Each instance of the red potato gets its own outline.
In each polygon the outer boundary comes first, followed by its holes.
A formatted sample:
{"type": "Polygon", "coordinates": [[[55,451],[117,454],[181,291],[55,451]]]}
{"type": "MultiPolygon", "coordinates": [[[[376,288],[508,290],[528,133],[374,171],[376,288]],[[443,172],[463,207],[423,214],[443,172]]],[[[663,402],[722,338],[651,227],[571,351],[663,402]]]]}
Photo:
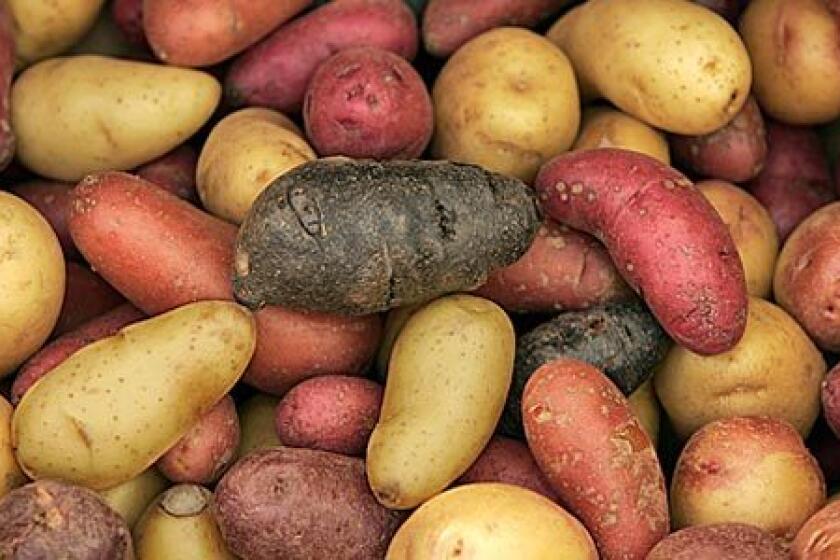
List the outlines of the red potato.
{"type": "Polygon", "coordinates": [[[282,23],[292,18],[311,4],[311,0],[181,0],[174,2],[170,0],[145,0],[142,7],[143,27],[148,41],[157,57],[168,64],[193,67],[208,66],[221,62],[242,51],[258,41],[282,23]]]}
{"type": "Polygon", "coordinates": [[[549,218],[590,233],[604,243],[619,271],[630,286],[640,293],[662,326],[676,342],[696,353],[706,355],[721,353],[733,348],[743,335],[746,323],[747,294],[743,267],[728,228],[708,201],[682,174],[649,156],[625,150],[604,148],[572,152],[555,157],[540,169],[535,185],[542,208],[549,218]]]}
{"type": "Polygon", "coordinates": [[[125,302],[125,298],[99,276],[84,266],[73,262],[68,262],[66,266],[66,286],[63,304],[56,325],[51,336],[56,337],[73,330],[79,326],[125,302]]]}
{"type": "Polygon", "coordinates": [[[293,447],[301,447],[333,452],[353,456],[364,456],[369,438],[379,417],[383,390],[379,384],[367,379],[335,375],[326,375],[305,380],[290,390],[280,401],[276,409],[275,423],[278,436],[282,444],[293,447]]]}
{"type": "Polygon", "coordinates": [[[211,484],[216,481],[233,462],[240,442],[240,429],[238,417],[233,399],[228,394],[212,408],[171,448],[156,462],[157,468],[166,478],[175,483],[211,484]]]}
{"type": "Polygon", "coordinates": [[[517,440],[500,436],[494,436],[471,467],[460,477],[457,484],[465,484],[483,482],[496,482],[520,486],[538,493],[555,502],[559,501],[557,494],[552,488],[537,465],[527,445],[517,440]]]}
{"type": "Polygon", "coordinates": [[[6,1],[0,5],[0,171],[4,170],[11,162],[15,153],[16,143],[15,135],[10,122],[10,100],[11,86],[15,70],[16,52],[14,34],[14,22],[6,1]]]}
{"type": "Polygon", "coordinates": [[[807,522],[801,527],[792,543],[790,553],[791,560],[835,560],[840,557],[840,502],[835,501],[828,504],[809,518],[807,522]]]}
{"type": "Polygon", "coordinates": [[[403,0],[344,0],[340,2],[330,2],[280,28],[263,41],[247,51],[233,63],[226,78],[225,88],[227,100],[234,106],[264,106],[284,112],[296,112],[300,110],[309,80],[321,63],[335,53],[346,48],[358,46],[372,46],[393,52],[411,61],[417,53],[418,33],[414,14],[403,0]]]}
{"type": "Polygon", "coordinates": [[[198,156],[195,150],[191,146],[183,145],[163,156],[138,168],[136,174],[140,177],[161,187],[182,199],[195,202],[198,198],[196,187],[196,172],[198,156]]]}
{"type": "Polygon", "coordinates": [[[101,339],[115,334],[125,326],[145,318],[144,314],[130,304],[125,303],[91,320],[74,330],[65,334],[46,345],[21,366],[11,388],[11,403],[16,406],[24,394],[35,382],[48,373],[84,346],[101,339]]]}
{"type": "Polygon", "coordinates": [[[396,54],[373,47],[353,47],[338,52],[320,65],[310,81],[304,98],[303,115],[306,132],[316,151],[321,156],[341,155],[358,159],[416,159],[423,153],[431,138],[433,127],[433,112],[431,98],[421,77],[407,61],[396,54]]]}
{"type": "Polygon", "coordinates": [[[595,540],[603,560],[643,560],[652,547],[669,533],[669,516],[664,477],[651,441],[630,409],[628,401],[605,375],[587,363],[571,359],[559,359],[540,367],[527,382],[522,399],[523,424],[527,441],[535,460],[562,502],[583,522],[595,540]]]}
{"type": "Polygon", "coordinates": [[[506,26],[532,27],[560,12],[563,7],[570,3],[569,0],[485,0],[481,1],[469,0],[430,0],[423,13],[422,30],[423,43],[427,51],[436,57],[447,57],[469,40],[490,29],[506,26]]]}
{"type": "Polygon", "coordinates": [[[69,215],[71,195],[74,184],[44,180],[32,180],[14,185],[9,190],[34,206],[49,222],[59,239],[66,260],[78,260],[80,256],[70,235],[67,222],[69,215]]]}
{"type": "Polygon", "coordinates": [[[114,0],[111,7],[113,20],[125,39],[133,45],[142,46],[148,46],[143,25],[143,0],[114,0]]]}
{"type": "MultiPolygon", "coordinates": [[[[76,188],[70,219],[70,230],[77,245],[91,264],[141,310],[152,315],[195,301],[213,299],[232,300],[232,280],[236,226],[214,217],[144,180],[125,173],[109,172],[88,177],[76,188]]],[[[257,349],[243,380],[265,392],[280,395],[305,378],[328,373],[358,374],[374,356],[381,332],[381,324],[378,315],[353,317],[293,311],[269,305],[255,313],[258,332],[257,349]]]]}
{"type": "Polygon", "coordinates": [[[786,560],[788,557],[785,551],[770,534],[754,526],[735,523],[725,523],[686,528],[673,533],[656,545],[645,560],[786,560]]]}
{"type": "Polygon", "coordinates": [[[824,416],[827,423],[831,430],[836,436],[840,437],[840,364],[829,371],[822,384],[821,398],[824,416]]]}
{"type": "Polygon", "coordinates": [[[589,235],[546,219],[526,253],[512,265],[491,271],[485,284],[473,292],[497,303],[510,312],[548,312],[566,310],[582,310],[596,305],[629,299],[634,295],[616,269],[603,245],[589,235]]]}

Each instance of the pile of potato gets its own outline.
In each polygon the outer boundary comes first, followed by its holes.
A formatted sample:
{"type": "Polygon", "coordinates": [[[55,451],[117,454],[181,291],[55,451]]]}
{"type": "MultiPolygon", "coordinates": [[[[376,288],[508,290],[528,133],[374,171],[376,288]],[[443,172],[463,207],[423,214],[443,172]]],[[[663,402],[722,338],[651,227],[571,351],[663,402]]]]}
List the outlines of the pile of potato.
{"type": "Polygon", "coordinates": [[[840,560],[840,432],[840,4],[834,0],[0,0],[0,370],[0,559],[489,560],[840,560]]]}

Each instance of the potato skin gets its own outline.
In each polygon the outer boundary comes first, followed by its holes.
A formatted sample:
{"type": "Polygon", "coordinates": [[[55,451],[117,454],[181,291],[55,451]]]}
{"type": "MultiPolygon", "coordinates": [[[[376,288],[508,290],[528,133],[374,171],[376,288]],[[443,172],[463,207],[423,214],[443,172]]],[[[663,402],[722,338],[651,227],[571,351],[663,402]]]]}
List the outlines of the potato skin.
{"type": "Polygon", "coordinates": [[[52,337],[60,336],[77,328],[83,324],[111,310],[125,302],[125,298],[116,291],[103,279],[85,266],[69,261],[66,265],[65,280],[65,292],[61,310],[56,325],[51,334],[52,337]]]}
{"type": "Polygon", "coordinates": [[[214,512],[225,541],[233,554],[252,560],[335,558],[350,560],[364,560],[383,557],[389,542],[403,518],[400,512],[390,511],[378,504],[369,490],[365,477],[364,462],[360,459],[322,451],[291,448],[280,448],[255,451],[238,461],[225,475],[216,487],[214,499],[214,512]]]}
{"type": "Polygon", "coordinates": [[[15,457],[11,437],[11,422],[13,409],[10,403],[0,395],[0,498],[4,497],[11,491],[27,482],[27,478],[23,473],[20,468],[15,457]]]}
{"type": "Polygon", "coordinates": [[[605,244],[617,268],[629,285],[640,293],[663,327],[676,342],[698,353],[715,354],[731,349],[741,337],[745,326],[747,297],[743,268],[736,247],[726,226],[710,204],[681,173],[646,155],[625,150],[603,148],[575,152],[555,157],[541,169],[534,185],[542,208],[548,217],[592,234],[605,244]]]}
{"type": "Polygon", "coordinates": [[[338,51],[355,46],[372,46],[393,52],[411,61],[417,52],[418,42],[417,24],[413,13],[402,0],[345,0],[341,2],[330,2],[279,28],[263,41],[248,50],[231,65],[225,81],[226,98],[234,106],[253,105],[271,108],[284,112],[299,112],[307,85],[317,67],[325,60],[338,51]]]}
{"type": "Polygon", "coordinates": [[[505,560],[511,558],[545,559],[561,557],[565,560],[596,560],[598,555],[591,537],[580,522],[558,505],[535,493],[513,485],[494,483],[480,483],[462,486],[445,492],[433,498],[414,512],[398,531],[388,549],[386,560],[440,560],[462,556],[487,560],[505,560]]]}
{"type": "Polygon", "coordinates": [[[168,481],[152,466],[135,477],[115,487],[99,492],[102,499],[124,519],[129,529],[133,529],[140,518],[152,501],[169,486],[168,481]]]}
{"type": "Polygon", "coordinates": [[[137,176],[151,182],[185,200],[193,202],[198,200],[196,189],[196,171],[198,156],[191,146],[184,144],[155,160],[141,166],[136,171],[137,176]]]}
{"type": "Polygon", "coordinates": [[[517,440],[501,436],[493,436],[478,458],[462,476],[456,481],[459,485],[475,483],[499,483],[515,485],[535,492],[555,502],[559,501],[557,495],[546,480],[533,458],[527,445],[517,440]]]}
{"type": "Polygon", "coordinates": [[[238,410],[240,429],[240,444],[236,457],[243,457],[254,450],[283,446],[277,435],[275,424],[275,411],[279,401],[278,397],[262,393],[257,393],[239,405],[238,410]]]}
{"type": "Polygon", "coordinates": [[[16,144],[15,134],[11,126],[10,117],[10,98],[11,86],[15,69],[15,62],[16,48],[14,36],[14,25],[8,3],[4,2],[0,9],[0,171],[4,170],[12,160],[15,152],[16,144]]]}
{"type": "Polygon", "coordinates": [[[446,63],[435,80],[432,93],[435,116],[435,128],[431,149],[433,158],[480,165],[486,169],[531,182],[542,164],[552,157],[569,149],[573,143],[579,129],[580,115],[578,90],[571,64],[563,52],[542,36],[521,28],[503,27],[482,33],[461,47],[446,63]]]}
{"type": "Polygon", "coordinates": [[[840,554],[840,531],[837,526],[840,519],[840,502],[830,502],[830,503],[812,515],[799,530],[792,543],[790,552],[792,560],[830,560],[840,554]]]}
{"type": "Polygon", "coordinates": [[[658,543],[651,551],[645,560],[741,560],[747,558],[754,560],[786,560],[788,557],[785,550],[778,544],[772,535],[754,526],[736,523],[723,523],[719,524],[689,527],[673,533],[658,543]]]}
{"type": "Polygon", "coordinates": [[[822,383],[821,390],[821,400],[823,415],[831,431],[837,436],[840,434],[840,365],[833,367],[826,376],[822,383]]]}
{"type": "Polygon", "coordinates": [[[126,40],[132,44],[138,46],[148,46],[143,25],[143,0],[113,0],[111,7],[112,18],[126,40]]]}
{"type": "Polygon", "coordinates": [[[703,6],[717,13],[732,23],[737,23],[738,18],[743,8],[750,0],[693,0],[694,2],[703,6]]]}
{"type": "Polygon", "coordinates": [[[373,47],[353,47],[340,51],[320,64],[309,82],[304,99],[303,115],[307,136],[321,156],[341,155],[358,159],[414,159],[420,157],[431,138],[433,127],[433,110],[430,96],[422,79],[410,63],[396,54],[373,47]]]}
{"type": "Polygon", "coordinates": [[[589,149],[607,147],[618,148],[641,152],[657,159],[667,165],[671,163],[668,144],[663,134],[641,121],[620,111],[602,107],[590,107],[584,111],[580,131],[572,150],[589,149]]]}
{"type": "Polygon", "coordinates": [[[8,8],[15,23],[13,28],[16,51],[17,66],[21,68],[36,61],[56,55],[64,51],[81,39],[93,25],[106,0],[8,0],[8,8]]]}
{"type": "Polygon", "coordinates": [[[55,181],[39,180],[35,179],[14,185],[9,190],[36,208],[44,217],[52,227],[59,241],[66,260],[76,261],[80,259],[80,255],[69,233],[68,221],[73,184],[55,181]]]}
{"type": "Polygon", "coordinates": [[[628,403],[633,414],[635,415],[645,432],[650,437],[655,449],[658,444],[660,428],[660,406],[653,388],[653,383],[651,378],[649,378],[628,396],[628,403]]]}
{"type": "Polygon", "coordinates": [[[769,532],[785,544],[789,543],[803,523],[826,502],[826,490],[822,473],[794,428],[784,421],[764,416],[732,417],[708,424],[692,436],[680,455],[672,481],[671,504],[674,528],[730,522],[750,524],[769,532]]]}
{"type": "Polygon", "coordinates": [[[39,480],[15,490],[0,501],[0,557],[13,559],[22,558],[71,558],[81,560],[97,560],[103,558],[118,560],[134,560],[131,535],[124,521],[93,492],[84,488],[52,480],[39,480]]]}
{"type": "Polygon", "coordinates": [[[562,358],[540,367],[526,384],[522,399],[523,424],[528,444],[536,461],[562,502],[579,518],[591,533],[604,560],[643,560],[652,547],[669,533],[669,517],[665,480],[651,441],[631,411],[626,400],[612,382],[596,368],[578,360],[562,358]]]}

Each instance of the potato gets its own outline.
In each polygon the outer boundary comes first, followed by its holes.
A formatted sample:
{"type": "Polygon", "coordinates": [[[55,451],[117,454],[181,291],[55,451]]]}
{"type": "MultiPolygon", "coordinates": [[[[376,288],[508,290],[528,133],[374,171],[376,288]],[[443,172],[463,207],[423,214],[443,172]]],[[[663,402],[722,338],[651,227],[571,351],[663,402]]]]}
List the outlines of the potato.
{"type": "Polygon", "coordinates": [[[704,6],[709,9],[714,11],[732,23],[736,22],[743,8],[748,2],[750,0],[692,0],[696,3],[704,6]]]}
{"type": "Polygon", "coordinates": [[[813,124],[827,122],[840,116],[840,58],[836,50],[840,35],[833,3],[820,0],[755,0],[749,3],[740,20],[739,29],[750,55],[754,70],[754,88],[756,96],[764,111],[776,119],[791,124],[813,124]]]}
{"type": "Polygon", "coordinates": [[[37,61],[60,54],[82,38],[93,25],[106,0],[8,0],[8,7],[12,16],[17,64],[20,68],[37,61]]]}
{"type": "Polygon", "coordinates": [[[15,152],[16,141],[15,134],[11,127],[10,116],[10,95],[15,65],[15,58],[16,48],[14,34],[14,21],[7,3],[3,2],[0,8],[0,171],[4,170],[11,162],[15,152]]]}
{"type": "Polygon", "coordinates": [[[744,270],[748,294],[753,296],[768,299],[771,294],[772,280],[777,257],[780,247],[776,227],[770,215],[761,203],[744,190],[724,181],[711,180],[697,183],[697,188],[715,208],[727,226],[738,251],[744,270]]]}
{"type": "Polygon", "coordinates": [[[240,224],[259,193],[276,178],[303,163],[315,159],[316,155],[289,119],[278,112],[260,108],[249,108],[232,113],[220,121],[212,130],[201,152],[196,173],[196,184],[203,206],[214,215],[236,224],[240,224]],[[237,150],[231,150],[229,146],[237,146],[237,150]]]}
{"type": "Polygon", "coordinates": [[[155,160],[143,165],[136,170],[137,176],[161,187],[182,199],[190,201],[197,201],[196,182],[196,171],[198,156],[193,148],[185,144],[155,160]]]}
{"type": "Polygon", "coordinates": [[[306,163],[280,177],[261,193],[239,230],[236,246],[234,291],[238,300],[254,308],[267,304],[332,313],[355,315],[372,313],[407,304],[420,303],[444,294],[477,287],[492,269],[512,263],[526,251],[540,223],[533,194],[522,182],[473,166],[436,161],[355,161],[342,158],[306,163]]]}
{"type": "Polygon", "coordinates": [[[51,181],[44,181],[36,179],[13,185],[9,190],[36,208],[50,224],[59,240],[65,258],[72,261],[79,260],[80,256],[70,235],[67,221],[69,216],[71,197],[71,192],[74,186],[73,184],[51,181]]]}
{"type": "Polygon", "coordinates": [[[12,429],[17,458],[23,470],[32,478],[57,478],[99,490],[116,486],[140,474],[177,442],[199,418],[225,395],[240,377],[253,354],[256,333],[253,317],[241,307],[231,302],[208,301],[190,304],[124,328],[118,334],[89,345],[74,354],[27,391],[14,413],[12,429]]]}
{"type": "Polygon", "coordinates": [[[209,118],[217,106],[221,93],[221,86],[211,75],[197,71],[92,55],[81,55],[46,60],[24,71],[16,80],[12,89],[12,126],[18,138],[18,158],[27,168],[47,178],[76,182],[90,172],[115,169],[130,169],[154,159],[176,147],[198,130],[209,118]]]}
{"type": "Polygon", "coordinates": [[[746,333],[734,350],[715,356],[702,356],[677,346],[673,347],[656,372],[654,379],[655,390],[678,436],[684,439],[709,422],[730,416],[768,415],[782,419],[792,424],[804,438],[809,433],[819,413],[820,386],[826,371],[826,365],[821,354],[798,324],[781,308],[762,299],[750,297],[746,333]]]}
{"type": "Polygon", "coordinates": [[[476,164],[490,170],[531,182],[542,164],[552,157],[569,149],[573,143],[580,124],[579,96],[572,67],[564,53],[542,37],[528,30],[506,27],[485,32],[464,45],[448,60],[435,81],[432,92],[435,115],[435,128],[431,149],[433,158],[476,164]]]}
{"type": "Polygon", "coordinates": [[[15,490],[0,501],[0,557],[12,559],[37,558],[85,560],[98,560],[104,558],[116,560],[134,560],[130,530],[120,516],[103,502],[99,496],[90,490],[54,480],[37,481],[15,490]]]}
{"type": "Polygon", "coordinates": [[[603,560],[643,560],[652,547],[669,533],[669,517],[665,480],[651,441],[632,412],[627,401],[613,383],[595,367],[575,359],[561,358],[539,368],[527,382],[522,398],[523,425],[528,444],[537,463],[561,501],[590,530],[603,560]]]}
{"type": "Polygon", "coordinates": [[[834,202],[816,211],[801,223],[785,243],[778,258],[774,278],[774,293],[776,301],[797,320],[816,344],[824,350],[835,352],[840,351],[840,293],[837,288],[837,279],[840,272],[840,220],[840,202],[834,202]]]}
{"type": "Polygon", "coordinates": [[[836,366],[826,375],[821,387],[821,399],[823,414],[826,422],[836,437],[840,432],[840,366],[836,366]]]}
{"type": "Polygon", "coordinates": [[[290,448],[280,448],[253,452],[235,464],[217,485],[214,500],[214,511],[225,541],[234,555],[251,560],[311,560],[317,558],[351,560],[382,558],[393,535],[403,518],[400,512],[390,511],[378,504],[367,485],[362,459],[322,451],[290,448]]]}
{"type": "Polygon", "coordinates": [[[628,403],[632,412],[656,448],[659,439],[660,419],[660,414],[659,403],[654,391],[652,379],[649,378],[628,396],[628,403]]]}
{"type": "Polygon", "coordinates": [[[98,275],[85,266],[69,261],[66,265],[65,280],[65,293],[60,313],[51,337],[57,337],[74,330],[85,323],[111,310],[125,302],[125,298],[98,275]]]}
{"type": "Polygon", "coordinates": [[[800,528],[791,545],[790,556],[791,560],[831,560],[837,557],[840,552],[840,525],[838,521],[840,517],[840,502],[831,502],[811,516],[804,525],[800,528]]]}
{"type": "Polygon", "coordinates": [[[580,131],[573,146],[573,150],[590,149],[608,147],[618,148],[641,152],[659,160],[666,165],[670,164],[670,157],[668,143],[663,134],[639,120],[618,110],[602,107],[590,107],[584,111],[580,131]]]}
{"type": "Polygon", "coordinates": [[[225,545],[211,510],[212,493],[204,487],[190,484],[182,484],[171,488],[159,496],[150,506],[134,530],[134,537],[137,560],[163,560],[174,558],[181,560],[236,560],[225,545]]]}
{"type": "MultiPolygon", "coordinates": [[[[744,333],[747,295],[742,264],[728,229],[712,206],[681,173],[644,154],[613,148],[601,148],[570,153],[555,157],[541,169],[535,183],[542,210],[550,218],[590,233],[604,243],[617,268],[629,285],[641,295],[666,332],[678,343],[697,353],[714,354],[732,349],[744,333]]],[[[599,0],[593,0],[592,5],[605,5],[599,0]]]]}
{"type": "Polygon", "coordinates": [[[708,424],[691,438],[681,453],[672,481],[671,504],[674,528],[721,523],[741,523],[750,524],[769,532],[785,543],[789,543],[804,522],[825,503],[826,490],[822,475],[813,457],[809,454],[796,430],[784,421],[764,416],[732,417],[708,424]]]}
{"type": "Polygon", "coordinates": [[[399,334],[393,348],[379,421],[372,434],[367,449],[367,474],[370,485],[378,501],[391,509],[411,509],[443,490],[466,471],[477,458],[490,439],[501,414],[510,384],[514,357],[514,333],[512,324],[503,310],[490,301],[467,295],[451,295],[434,300],[412,315],[399,334]]]}
{"type": "Polygon", "coordinates": [[[152,467],[133,478],[115,487],[99,492],[104,501],[124,519],[129,529],[133,528],[151,502],[168,487],[168,482],[156,469],[152,467]]]}
{"type": "Polygon", "coordinates": [[[158,58],[169,64],[181,66],[209,66],[221,62],[260,40],[274,28],[298,14],[310,4],[311,0],[182,0],[176,2],[166,0],[144,0],[142,8],[144,30],[148,41],[158,58]]]}
{"type": "Polygon", "coordinates": [[[382,341],[379,347],[375,362],[375,371],[376,377],[380,382],[384,383],[387,377],[388,366],[393,347],[397,337],[407,321],[415,312],[423,307],[422,303],[391,309],[387,314],[383,331],[382,341]]]}
{"type": "Polygon", "coordinates": [[[277,434],[275,424],[275,411],[279,398],[267,394],[257,393],[239,405],[238,410],[241,436],[237,457],[242,457],[255,450],[282,446],[277,434]]]}
{"type": "Polygon", "coordinates": [[[307,135],[320,156],[342,155],[353,158],[392,159],[415,159],[421,156],[430,140],[434,124],[432,102],[423,80],[411,64],[396,54],[373,47],[353,47],[340,51],[320,64],[309,82],[304,99],[303,117],[307,135]]]}
{"type": "Polygon", "coordinates": [[[143,25],[143,0],[113,0],[111,5],[112,17],[115,23],[119,28],[127,41],[134,45],[141,46],[148,46],[143,25]]]}
{"type": "Polygon", "coordinates": [[[170,481],[178,483],[209,484],[214,483],[234,461],[240,441],[240,430],[238,418],[233,400],[228,394],[201,417],[177,443],[167,451],[156,463],[158,470],[170,481]]]}
{"type": "Polygon", "coordinates": [[[0,499],[16,488],[24,484],[27,480],[20,468],[14,455],[11,438],[11,420],[13,411],[12,407],[6,399],[0,396],[0,499]]]}
{"type": "Polygon", "coordinates": [[[531,491],[507,484],[482,483],[471,484],[447,491],[421,506],[398,531],[390,545],[386,556],[386,560],[443,560],[451,558],[480,558],[484,560],[504,560],[515,558],[532,560],[558,558],[566,560],[596,560],[598,555],[591,538],[580,522],[558,505],[531,491]]]}
{"type": "Polygon", "coordinates": [[[109,4],[113,7],[115,3],[106,2],[93,25],[85,35],[68,50],[62,52],[66,55],[73,55],[90,54],[108,56],[127,59],[144,60],[150,61],[155,59],[145,43],[135,44],[128,40],[113,17],[113,10],[109,8],[109,4]]]}
{"type": "Polygon", "coordinates": [[[751,65],[747,51],[736,31],[724,20],[705,8],[683,0],[638,0],[634,2],[619,0],[594,0],[572,9],[557,21],[547,33],[547,37],[561,48],[571,60],[582,91],[586,96],[606,98],[623,111],[657,128],[684,135],[708,134],[727,124],[741,109],[751,88],[751,65]]]}
{"type": "Polygon", "coordinates": [[[65,266],[59,241],[48,223],[37,210],[22,199],[6,192],[0,192],[0,254],[5,255],[0,261],[0,314],[3,318],[0,328],[0,378],[8,374],[38,350],[47,339],[57,322],[65,291],[65,266]]]}
{"type": "Polygon", "coordinates": [[[512,484],[538,493],[555,502],[559,499],[535,462],[527,445],[517,440],[499,436],[493,436],[478,458],[462,476],[456,481],[459,485],[482,482],[512,484]]]}
{"type": "Polygon", "coordinates": [[[736,523],[717,524],[691,527],[673,533],[658,543],[645,560],[742,560],[746,558],[753,560],[788,560],[786,552],[770,534],[754,526],[736,523]]]}

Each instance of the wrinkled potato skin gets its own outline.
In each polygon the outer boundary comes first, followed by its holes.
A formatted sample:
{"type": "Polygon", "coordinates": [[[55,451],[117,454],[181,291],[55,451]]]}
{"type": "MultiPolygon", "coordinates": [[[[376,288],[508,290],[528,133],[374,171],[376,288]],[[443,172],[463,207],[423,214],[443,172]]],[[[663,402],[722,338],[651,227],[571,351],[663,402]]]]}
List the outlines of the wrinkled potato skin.
{"type": "Polygon", "coordinates": [[[435,129],[431,149],[432,157],[473,164],[530,182],[544,162],[571,147],[577,134],[580,121],[579,96],[572,67],[565,54],[539,35],[520,28],[499,28],[479,35],[460,48],[446,63],[434,84],[432,94],[435,111],[435,129]]]}
{"type": "Polygon", "coordinates": [[[573,147],[573,150],[608,147],[619,148],[641,152],[651,156],[666,164],[670,164],[670,158],[668,142],[663,134],[645,123],[621,111],[603,107],[592,107],[584,111],[580,131],[573,147]]]}
{"type": "Polygon", "coordinates": [[[133,528],[153,499],[166,489],[168,482],[155,468],[149,468],[137,476],[115,487],[99,492],[100,495],[109,506],[122,516],[129,528],[133,528]]]}
{"type": "Polygon", "coordinates": [[[45,58],[60,54],[82,38],[93,25],[106,0],[7,0],[14,21],[15,39],[17,54],[17,64],[19,68],[45,58]]]}
{"type": "Polygon", "coordinates": [[[13,408],[5,398],[0,397],[0,499],[14,489],[24,484],[28,480],[22,472],[15,458],[11,440],[11,423],[13,408]]]}
{"type": "Polygon", "coordinates": [[[791,560],[831,560],[840,557],[840,502],[830,500],[828,504],[812,516],[808,520],[800,529],[792,543],[791,550],[791,560]]]}

